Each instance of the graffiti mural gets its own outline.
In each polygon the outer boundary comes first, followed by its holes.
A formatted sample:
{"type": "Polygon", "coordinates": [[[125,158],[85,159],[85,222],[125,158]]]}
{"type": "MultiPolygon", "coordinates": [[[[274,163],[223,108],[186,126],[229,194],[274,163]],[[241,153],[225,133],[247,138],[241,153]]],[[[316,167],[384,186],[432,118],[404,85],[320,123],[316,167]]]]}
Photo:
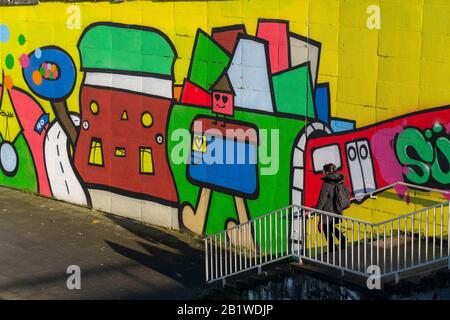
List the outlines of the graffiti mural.
{"type": "Polygon", "coordinates": [[[290,32],[288,21],[259,19],[256,37],[249,35],[243,25],[218,27],[213,29],[210,36],[204,30],[198,29],[188,75],[184,82],[179,104],[174,105],[169,126],[169,133],[185,127],[191,132],[192,148],[190,165],[172,165],[180,196],[182,225],[200,235],[230,228],[266,213],[289,204],[291,195],[291,152],[298,135],[309,119],[316,118],[311,65],[318,66],[318,61],[303,60],[308,46],[293,48],[310,42],[320,49],[320,44],[290,32]],[[222,145],[222,161],[208,161],[216,152],[215,143],[222,145]],[[272,175],[263,172],[270,167],[277,167],[272,175]],[[279,148],[278,141],[272,140],[274,134],[281,140],[279,144],[287,148],[279,148]],[[290,38],[303,40],[290,46],[290,38]],[[278,163],[266,159],[267,155],[276,157],[278,163]],[[242,159],[238,159],[238,150],[242,150],[242,159]],[[205,69],[202,65],[215,67],[205,69]]]}
{"type": "MultiPolygon", "coordinates": [[[[141,8],[137,14],[129,3],[117,4],[104,18],[88,5],[79,4],[84,20],[80,27],[68,26],[64,16],[66,5],[62,3],[43,3],[33,9],[45,15],[48,8],[62,14],[54,17],[56,29],[39,32],[16,23],[0,23],[1,77],[0,96],[0,184],[55,198],[153,224],[205,235],[224,230],[292,204],[314,207],[317,201],[323,165],[332,161],[342,170],[357,206],[365,203],[368,193],[399,181],[446,190],[450,189],[450,107],[446,106],[450,97],[444,95],[439,99],[425,87],[413,89],[424,99],[410,102],[411,92],[395,91],[396,84],[410,79],[390,81],[383,63],[397,64],[388,53],[373,76],[370,62],[362,72],[353,61],[360,52],[379,54],[369,43],[356,45],[352,34],[363,31],[328,30],[320,20],[324,13],[314,6],[306,10],[298,1],[283,1],[278,10],[269,9],[269,1],[261,0],[266,6],[255,7],[254,1],[242,2],[242,9],[253,14],[238,22],[228,17],[217,18],[199,13],[199,19],[177,18],[177,23],[160,20],[166,13],[162,3],[137,1],[141,8]],[[375,103],[367,92],[371,82],[377,90],[375,103]],[[304,11],[309,13],[303,19],[293,14],[304,11]],[[339,47],[332,32],[339,32],[339,47]]],[[[406,202],[407,187],[396,186],[396,201],[406,202]]],[[[174,2],[175,14],[200,4],[188,1],[184,5],[174,2]]],[[[242,235],[254,246],[259,230],[246,230],[242,235]]],[[[225,1],[216,4],[219,12],[228,12],[233,4],[225,1]]],[[[378,38],[385,37],[381,51],[394,40],[381,33],[378,38]]]]}
{"type": "Polygon", "coordinates": [[[88,189],[93,206],[115,213],[142,219],[157,211],[163,224],[169,225],[173,215],[177,214],[178,197],[167,157],[167,123],[172,101],[173,79],[173,67],[177,54],[170,40],[158,30],[139,26],[127,26],[109,23],[96,23],[85,30],[78,43],[81,59],[81,67],[84,77],[80,90],[81,126],[74,157],[74,162],[84,184],[88,189]],[[113,39],[116,47],[109,49],[110,59],[103,59],[98,50],[108,46],[109,36],[113,39]],[[126,57],[125,55],[139,55],[138,61],[126,57]]]}
{"type": "MultiPolygon", "coordinates": [[[[380,123],[348,132],[343,132],[310,139],[307,147],[306,170],[306,180],[311,186],[306,193],[305,204],[314,206],[320,186],[321,168],[325,161],[332,159],[348,178],[347,185],[355,197],[363,196],[377,189],[399,182],[405,182],[423,186],[449,189],[447,180],[449,171],[448,158],[450,154],[447,147],[448,135],[441,122],[447,126],[450,122],[450,108],[442,107],[406,115],[380,123]]],[[[402,198],[408,189],[397,185],[396,190],[402,198]]]]}

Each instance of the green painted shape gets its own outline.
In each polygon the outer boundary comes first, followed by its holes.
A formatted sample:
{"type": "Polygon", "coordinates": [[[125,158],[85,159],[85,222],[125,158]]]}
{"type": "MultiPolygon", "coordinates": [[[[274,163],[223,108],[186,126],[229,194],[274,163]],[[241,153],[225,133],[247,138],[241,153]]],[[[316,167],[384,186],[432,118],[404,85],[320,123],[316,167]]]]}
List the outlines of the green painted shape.
{"type": "Polygon", "coordinates": [[[173,67],[176,57],[175,49],[171,45],[170,40],[157,30],[151,29],[132,27],[125,27],[113,25],[104,25],[100,24],[89,28],[80,40],[79,45],[82,69],[102,69],[133,72],[140,72],[170,76],[173,76],[173,67]]]}
{"type": "MultiPolygon", "coordinates": [[[[14,177],[10,177],[6,175],[0,169],[0,185],[14,188],[31,192],[38,192],[38,184],[36,172],[32,156],[29,148],[23,134],[20,134],[17,138],[14,145],[16,149],[18,156],[18,169],[14,177]]],[[[2,140],[0,137],[0,143],[2,140]]]]}
{"type": "Polygon", "coordinates": [[[313,97],[313,91],[310,79],[310,73],[309,66],[305,65],[281,73],[273,77],[273,82],[277,111],[283,113],[292,114],[300,116],[306,116],[311,118],[315,118],[315,107],[313,97]]]}
{"type": "Polygon", "coordinates": [[[206,90],[209,90],[210,88],[218,79],[230,62],[230,58],[225,50],[224,50],[219,46],[206,34],[200,31],[199,30],[196,43],[192,57],[190,74],[189,75],[189,80],[206,90]]]}
{"type": "Polygon", "coordinates": [[[5,64],[8,69],[12,69],[14,66],[14,57],[10,54],[8,54],[5,59],[5,64]]]}
{"type": "MultiPolygon", "coordinates": [[[[279,155],[278,172],[274,175],[261,175],[261,168],[267,166],[259,162],[259,173],[260,192],[258,198],[253,200],[247,200],[248,207],[251,219],[290,205],[292,152],[298,135],[305,125],[305,121],[276,116],[236,110],[234,120],[239,120],[250,124],[254,124],[260,129],[279,129],[279,155]]],[[[237,219],[237,214],[232,195],[216,192],[212,193],[206,227],[206,235],[225,230],[225,222],[229,219],[237,219]]],[[[168,148],[169,160],[179,195],[180,203],[188,203],[192,206],[196,205],[199,195],[200,187],[192,184],[187,180],[187,164],[174,164],[170,156],[173,149],[179,142],[173,139],[168,139],[168,148]]],[[[193,119],[199,115],[214,116],[210,109],[190,107],[179,105],[175,105],[170,115],[168,133],[169,138],[178,129],[189,130],[193,119]]],[[[271,139],[268,139],[268,150],[271,151],[271,139]]],[[[278,222],[278,226],[283,225],[278,222]]]]}
{"type": "Polygon", "coordinates": [[[19,45],[22,46],[25,44],[26,40],[25,36],[22,34],[20,36],[19,34],[18,41],[19,45]]]}

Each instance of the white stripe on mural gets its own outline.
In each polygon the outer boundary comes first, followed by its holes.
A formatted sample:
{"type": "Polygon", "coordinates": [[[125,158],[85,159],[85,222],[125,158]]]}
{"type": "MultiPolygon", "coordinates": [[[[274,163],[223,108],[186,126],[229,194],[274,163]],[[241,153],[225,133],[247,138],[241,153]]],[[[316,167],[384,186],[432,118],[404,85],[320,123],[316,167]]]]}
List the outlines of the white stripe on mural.
{"type": "Polygon", "coordinates": [[[55,198],[69,202],[75,203],[81,205],[87,205],[87,201],[85,192],[73,169],[69,156],[69,151],[67,148],[67,135],[66,135],[58,122],[54,122],[48,130],[45,140],[44,150],[45,152],[45,163],[52,193],[55,198]]]}
{"type": "Polygon", "coordinates": [[[85,84],[90,85],[128,90],[135,92],[158,96],[172,99],[172,80],[161,79],[150,77],[145,77],[129,75],[102,73],[95,72],[95,73],[90,72],[86,74],[85,84]]]}

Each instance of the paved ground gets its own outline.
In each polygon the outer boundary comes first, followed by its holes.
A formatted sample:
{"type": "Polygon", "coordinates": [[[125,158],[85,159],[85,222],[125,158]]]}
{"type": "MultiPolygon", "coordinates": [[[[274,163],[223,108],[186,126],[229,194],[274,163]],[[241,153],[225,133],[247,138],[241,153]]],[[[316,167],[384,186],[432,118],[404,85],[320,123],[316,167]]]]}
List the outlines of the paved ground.
{"type": "Polygon", "coordinates": [[[29,194],[0,187],[0,299],[171,299],[196,298],[202,291],[204,282],[202,242],[182,234],[143,225],[129,220],[29,194]],[[81,269],[81,290],[68,290],[66,286],[67,277],[66,268],[71,265],[78,265],[81,269]]]}

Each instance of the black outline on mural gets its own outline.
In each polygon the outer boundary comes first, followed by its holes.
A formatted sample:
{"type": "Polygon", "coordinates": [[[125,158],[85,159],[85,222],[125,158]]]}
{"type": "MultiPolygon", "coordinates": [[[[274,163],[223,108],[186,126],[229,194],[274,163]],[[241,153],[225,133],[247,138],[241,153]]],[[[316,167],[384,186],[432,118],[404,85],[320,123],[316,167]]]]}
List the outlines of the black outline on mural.
{"type": "MultiPolygon", "coordinates": [[[[262,18],[258,18],[256,32],[254,37],[258,37],[260,25],[260,23],[277,23],[286,24],[287,32],[287,38],[288,64],[288,68],[284,71],[288,70],[292,68],[291,50],[290,35],[290,21],[288,20],[278,19],[262,18]]],[[[257,38],[267,42],[269,47],[270,45],[269,41],[266,40],[261,38],[257,38]]],[[[269,69],[269,73],[273,76],[271,68],[269,69]]],[[[270,54],[271,53],[267,54],[267,57],[270,61],[270,54]]]]}
{"type": "MultiPolygon", "coordinates": [[[[289,190],[289,203],[292,204],[293,202],[292,188],[302,192],[302,196],[301,203],[304,204],[305,194],[305,189],[294,188],[294,175],[295,169],[299,169],[294,164],[294,160],[295,150],[303,136],[303,135],[307,135],[307,128],[311,125],[315,123],[321,123],[324,127],[329,129],[328,124],[325,123],[317,119],[309,123],[307,118],[304,122],[304,126],[296,136],[295,141],[292,147],[290,159],[290,167],[289,190]]],[[[304,156],[303,161],[303,166],[302,170],[306,171],[306,160],[307,155],[306,152],[309,140],[311,135],[306,137],[305,142],[303,149],[298,149],[302,151],[304,156]]],[[[316,130],[311,134],[313,135],[315,134],[319,137],[331,136],[324,130],[316,130]]],[[[304,173],[303,182],[305,182],[306,176],[304,173]]],[[[315,138],[315,136],[312,137],[315,138]]]]}
{"type": "MultiPolygon", "coordinates": [[[[173,98],[169,98],[150,94],[145,93],[141,92],[135,91],[119,88],[111,87],[107,87],[95,85],[86,84],[82,83],[83,88],[84,87],[88,87],[101,90],[113,90],[119,92],[127,93],[146,97],[155,98],[165,100],[172,102],[173,102],[173,98]]],[[[80,93],[82,91],[81,87],[80,89],[80,93]]],[[[84,83],[84,79],[83,77],[83,81],[84,83]]]]}
{"type": "Polygon", "coordinates": [[[327,117],[329,124],[330,128],[331,126],[331,119],[332,121],[331,112],[331,97],[330,86],[329,82],[324,82],[326,83],[317,83],[315,89],[313,86],[314,95],[313,93],[313,98],[315,105],[315,111],[316,117],[321,121],[325,121],[321,119],[320,119],[318,115],[317,108],[316,100],[317,96],[317,89],[320,88],[326,88],[327,94],[328,103],[327,108],[327,117]]]}
{"type": "MultiPolygon", "coordinates": [[[[92,115],[97,116],[100,112],[100,108],[101,110],[99,102],[95,99],[92,99],[89,104],[89,108],[91,112],[92,115]],[[98,107],[97,112],[93,112],[91,107],[94,102],[98,107]]],[[[80,119],[80,124],[81,122],[81,117],[80,119]]]]}
{"type": "MultiPolygon", "coordinates": [[[[215,34],[219,33],[235,31],[240,32],[238,31],[243,31],[243,34],[247,34],[247,32],[245,24],[236,24],[234,25],[230,25],[217,27],[213,27],[211,30],[211,34],[210,36],[216,43],[220,45],[222,49],[224,49],[228,54],[228,50],[225,49],[214,37],[215,34]]],[[[237,41],[235,41],[233,48],[231,52],[234,52],[237,45],[237,41]]]]}
{"type": "MultiPolygon", "coordinates": [[[[151,112],[147,110],[141,113],[141,117],[140,121],[143,128],[144,129],[148,129],[152,127],[153,125],[153,116],[151,112]],[[143,120],[143,116],[146,114],[150,115],[151,119],[151,121],[152,121],[150,125],[146,126],[145,124],[144,126],[143,120]]],[[[122,117],[121,120],[123,120],[122,117]]]]}
{"type": "MultiPolygon", "coordinates": [[[[431,168],[432,164],[436,161],[436,153],[437,153],[435,144],[433,147],[433,160],[431,164],[426,162],[422,159],[412,159],[414,160],[422,162],[427,165],[430,169],[430,175],[429,179],[427,183],[421,184],[421,186],[424,186],[438,189],[448,187],[441,183],[436,180],[431,173],[431,168]]],[[[395,157],[401,167],[406,166],[399,160],[398,155],[396,151],[396,146],[399,134],[398,132],[393,139],[393,149],[395,157]]],[[[424,131],[427,130],[412,126],[403,127],[403,131],[407,129],[414,129],[420,131],[421,134],[424,135],[424,131]]],[[[403,179],[407,182],[416,184],[410,180],[406,178],[406,174],[402,172],[403,179]]],[[[445,125],[442,124],[438,121],[435,121],[435,123],[439,122],[445,129],[445,125]]],[[[425,137],[427,142],[431,142],[430,139],[425,137]]],[[[431,130],[433,128],[427,128],[431,130]]],[[[437,134],[434,131],[433,134],[437,134]]],[[[408,167],[411,165],[405,165],[408,167]]],[[[450,137],[446,138],[450,139],[450,137]]],[[[415,152],[419,155],[419,153],[415,152]]],[[[448,165],[450,166],[450,162],[448,165]]],[[[412,158],[411,156],[408,157],[412,158]]],[[[417,167],[416,165],[413,166],[417,167]]]]}
{"type": "MultiPolygon", "coordinates": [[[[32,153],[31,148],[24,134],[23,136],[24,140],[26,144],[32,160],[33,164],[33,168],[36,179],[36,192],[40,195],[40,187],[39,178],[34,158],[32,153]]],[[[42,106],[33,95],[21,88],[13,86],[10,90],[15,90],[25,95],[33,101],[39,108],[42,112],[42,114],[46,113],[42,106]]],[[[16,115],[17,121],[19,126],[21,130],[21,134],[23,134],[24,129],[21,122],[19,117],[17,117],[17,112],[13,101],[10,93],[8,92],[12,106],[16,115]]],[[[52,195],[49,178],[48,175],[45,164],[45,150],[43,150],[44,167],[46,174],[46,178],[49,188],[50,194],[52,195]]],[[[45,144],[45,136],[44,138],[43,149],[45,144]]],[[[18,136],[14,139],[14,144],[18,137],[18,136]]],[[[3,91],[4,86],[0,85],[3,91]]],[[[44,126],[45,133],[46,131],[44,126]]]]}
{"type": "MultiPolygon", "coordinates": [[[[10,145],[14,152],[17,160],[17,163],[13,171],[10,172],[5,170],[5,169],[1,163],[0,164],[1,171],[2,171],[5,176],[9,177],[13,177],[17,174],[19,167],[20,162],[19,161],[19,156],[17,151],[12,142],[4,140],[1,142],[0,143],[0,150],[3,145],[8,144],[10,145]]],[[[38,182],[38,178],[36,175],[36,182],[38,182]]],[[[32,155],[31,158],[33,161],[32,155]]],[[[32,154],[31,152],[30,150],[30,154],[32,154]]],[[[18,138],[14,139],[17,140],[17,139],[18,138]]],[[[25,137],[24,140],[26,140],[25,137]]]]}
{"type": "MultiPolygon", "coordinates": [[[[205,36],[205,37],[219,48],[229,59],[229,61],[225,68],[226,70],[230,66],[232,59],[232,55],[230,55],[228,51],[219,43],[214,39],[206,32],[202,29],[198,27],[196,34],[193,46],[191,53],[190,63],[188,71],[186,78],[187,79],[192,83],[201,88],[201,86],[191,80],[191,77],[193,65],[193,58],[195,54],[200,36],[201,35],[205,36]]],[[[183,86],[184,88],[184,83],[183,86]]]]}
{"type": "MultiPolygon", "coordinates": [[[[272,81],[271,81],[273,84],[273,77],[275,77],[295,70],[304,68],[306,65],[308,68],[308,75],[307,75],[310,85],[311,92],[314,117],[309,117],[308,114],[308,110],[309,104],[307,100],[306,110],[306,114],[304,115],[296,115],[297,117],[302,118],[312,119],[321,121],[317,116],[317,111],[315,101],[315,89],[314,89],[310,71],[311,69],[310,61],[308,61],[304,63],[280,72],[272,74],[272,81]]],[[[277,110],[276,114],[278,115],[282,115],[284,117],[285,114],[290,115],[295,115],[291,113],[281,112],[277,110]]],[[[275,96],[275,91],[274,94],[275,96]]],[[[276,100],[275,103],[276,105],[276,100]]]]}
{"type": "MultiPolygon", "coordinates": [[[[258,157],[259,143],[259,128],[255,124],[251,123],[247,123],[235,120],[230,119],[229,124],[244,125],[256,131],[257,137],[257,149],[256,162],[257,162],[255,166],[257,183],[255,192],[249,195],[238,191],[205,183],[192,179],[189,175],[189,167],[191,164],[192,155],[192,151],[190,149],[189,158],[189,162],[186,166],[186,178],[192,185],[209,189],[213,192],[217,192],[222,193],[227,195],[240,197],[247,200],[254,200],[258,198],[260,191],[260,180],[258,163],[259,163],[258,157]]],[[[206,119],[215,120],[216,118],[211,116],[203,115],[198,115],[192,119],[191,127],[198,119],[206,119]]],[[[245,144],[250,144],[246,138],[245,144]]],[[[191,137],[193,133],[190,129],[191,137]]]]}
{"type": "MultiPolygon", "coordinates": [[[[371,143],[368,137],[362,137],[364,138],[359,138],[352,140],[346,141],[341,143],[345,149],[345,158],[347,166],[346,166],[349,176],[353,194],[355,197],[355,189],[353,186],[353,180],[350,168],[348,152],[347,153],[348,145],[355,144],[358,149],[358,142],[363,142],[367,143],[368,147],[368,153],[371,164],[373,179],[374,177],[375,191],[377,188],[376,173],[371,149],[370,144],[371,143]]],[[[370,192],[366,188],[366,180],[361,159],[360,150],[355,150],[356,153],[355,156],[358,161],[362,179],[363,186],[364,190],[363,189],[363,194],[370,192]]],[[[369,196],[366,195],[364,198],[359,199],[355,199],[355,203],[361,203],[365,201],[369,196]]],[[[353,161],[355,160],[350,160],[353,161]]]]}
{"type": "Polygon", "coordinates": [[[211,110],[217,117],[218,120],[220,115],[224,116],[223,120],[224,124],[225,124],[227,117],[229,117],[234,118],[235,114],[235,105],[236,93],[233,87],[230,79],[228,73],[229,68],[231,64],[231,60],[230,59],[230,64],[224,70],[219,77],[211,86],[209,91],[211,96],[212,101],[211,110]],[[213,110],[214,108],[214,100],[215,98],[213,92],[216,92],[224,94],[232,94],[233,96],[233,111],[231,115],[226,115],[214,112],[213,110]],[[223,77],[227,77],[226,78],[230,85],[231,91],[232,92],[227,92],[223,90],[218,90],[214,89],[216,85],[220,82],[223,77]]]}
{"type": "MultiPolygon", "coordinates": [[[[139,148],[139,173],[142,175],[150,176],[154,176],[155,174],[155,167],[153,159],[153,151],[152,147],[148,146],[141,146],[137,147],[139,148]],[[143,172],[142,173],[141,161],[142,163],[141,155],[141,151],[145,149],[147,150],[150,149],[150,151],[152,162],[152,167],[153,171],[151,173],[143,172]]],[[[170,163],[169,166],[170,168],[170,163]]]]}
{"type": "MultiPolygon", "coordinates": [[[[316,47],[318,48],[318,53],[317,68],[316,79],[312,79],[313,86],[312,85],[314,101],[315,99],[316,89],[319,85],[328,84],[328,88],[329,86],[329,82],[321,83],[319,84],[318,82],[320,66],[322,49],[322,43],[302,35],[290,32],[289,36],[293,38],[308,43],[306,44],[311,44],[316,47]]],[[[291,55],[291,48],[289,48],[289,51],[291,55]]],[[[311,78],[312,78],[311,73],[311,68],[310,70],[310,74],[311,78]]],[[[330,102],[330,106],[331,104],[331,100],[329,100],[330,102]]]]}
{"type": "Polygon", "coordinates": [[[105,165],[103,164],[105,163],[104,159],[104,155],[102,139],[97,137],[92,137],[91,139],[89,151],[88,158],[88,164],[89,166],[100,167],[104,168],[105,165]],[[94,141],[95,142],[100,143],[101,157],[102,164],[91,163],[90,161],[90,157],[92,149],[92,145],[94,141]]]}
{"type": "MultiPolygon", "coordinates": [[[[173,95],[175,76],[174,71],[175,63],[178,58],[177,50],[172,42],[161,30],[151,27],[137,25],[108,22],[95,22],[86,27],[81,34],[77,43],[80,58],[80,71],[84,73],[79,92],[80,114],[80,119],[83,119],[81,106],[82,96],[82,87],[90,87],[95,89],[122,92],[135,95],[165,100],[170,102],[165,127],[165,134],[157,133],[155,139],[159,134],[163,137],[168,134],[169,124],[173,107],[176,102],[173,95]],[[170,76],[145,72],[134,72],[118,70],[87,68],[81,67],[83,64],[80,48],[80,44],[84,36],[88,31],[97,26],[106,26],[122,28],[130,28],[136,30],[153,32],[158,34],[166,41],[173,51],[174,55],[172,63],[170,76]],[[169,98],[126,89],[85,84],[86,74],[89,72],[96,72],[149,77],[165,80],[172,80],[172,98],[169,98]]],[[[156,141],[160,145],[165,144],[164,151],[165,157],[165,161],[168,167],[169,177],[173,183],[174,189],[174,197],[177,199],[176,202],[160,198],[146,194],[133,192],[128,190],[117,188],[105,185],[85,182],[81,179],[86,189],[96,189],[113,193],[124,197],[156,203],[173,208],[180,208],[179,201],[179,195],[169,157],[168,143],[164,140],[161,144],[156,141]]],[[[76,152],[77,144],[74,148],[74,155],[76,152]]],[[[92,202],[89,200],[91,207],[92,202]]]]}
{"type": "Polygon", "coordinates": [[[350,130],[341,131],[337,132],[333,131],[334,134],[341,133],[346,133],[353,132],[356,128],[357,122],[356,120],[348,119],[337,117],[331,117],[330,120],[330,124],[331,126],[331,121],[339,121],[353,124],[354,129],[350,130]]]}
{"type": "MultiPolygon", "coordinates": [[[[315,151],[319,149],[326,148],[324,147],[337,146],[339,150],[340,167],[339,165],[337,168],[337,170],[339,170],[343,167],[343,163],[342,158],[341,151],[338,143],[331,143],[321,146],[317,146],[311,149],[311,153],[313,168],[311,168],[314,174],[324,173],[323,172],[323,168],[318,171],[315,170],[314,165],[314,160],[313,156],[315,151]]],[[[306,161],[304,161],[304,165],[306,166],[306,161]]],[[[306,149],[305,152],[305,156],[307,156],[306,153],[306,149]]]]}
{"type": "MultiPolygon", "coordinates": [[[[72,62],[72,64],[74,67],[74,77],[73,84],[71,89],[67,94],[62,97],[58,98],[51,98],[43,96],[40,94],[36,92],[30,87],[25,79],[25,69],[28,69],[26,68],[22,68],[22,76],[27,86],[31,91],[34,94],[40,98],[47,101],[63,101],[65,100],[72,95],[73,91],[74,91],[75,85],[77,82],[77,70],[75,62],[70,54],[64,49],[58,46],[54,45],[47,45],[49,46],[44,46],[36,49],[32,51],[27,56],[34,55],[36,50],[38,49],[42,51],[46,49],[53,49],[62,51],[65,54],[69,57],[72,62]]],[[[58,79],[62,78],[60,76],[58,79]]],[[[46,79],[44,80],[51,81],[46,79]]]]}
{"type": "Polygon", "coordinates": [[[269,84],[270,93],[273,112],[270,112],[240,107],[235,106],[234,110],[240,110],[248,112],[251,110],[251,112],[257,113],[259,112],[267,114],[274,115],[278,114],[277,110],[275,97],[273,85],[273,81],[271,81],[272,74],[271,73],[271,69],[269,47],[269,42],[265,40],[250,35],[238,34],[235,49],[231,55],[230,62],[226,69],[228,70],[232,64],[233,60],[238,48],[241,40],[248,40],[262,44],[263,44],[265,52],[266,60],[266,65],[267,77],[269,84]]]}
{"type": "Polygon", "coordinates": [[[194,83],[187,78],[184,78],[184,79],[180,95],[180,99],[179,101],[175,101],[174,105],[193,106],[193,107],[204,108],[209,109],[210,107],[209,106],[197,105],[190,104],[184,103],[182,101],[186,82],[189,82],[189,84],[194,86],[199,90],[200,90],[211,97],[211,92],[208,91],[194,83]]]}

